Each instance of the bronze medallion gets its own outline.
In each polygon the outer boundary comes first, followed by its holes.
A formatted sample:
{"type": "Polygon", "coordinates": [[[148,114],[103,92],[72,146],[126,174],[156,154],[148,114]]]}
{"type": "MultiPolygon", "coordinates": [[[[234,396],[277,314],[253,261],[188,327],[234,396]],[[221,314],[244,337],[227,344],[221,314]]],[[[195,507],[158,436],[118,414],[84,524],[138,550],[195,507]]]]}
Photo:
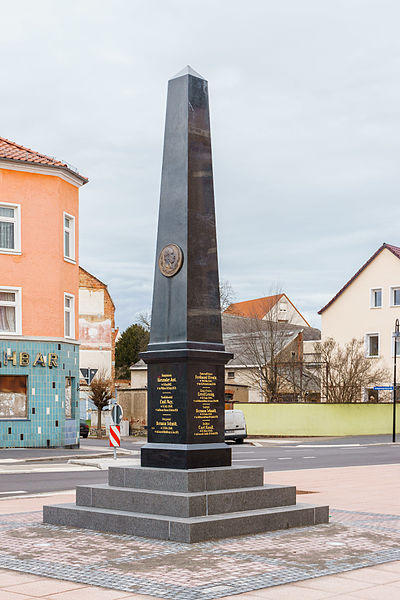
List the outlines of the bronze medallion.
{"type": "Polygon", "coordinates": [[[161,250],[158,261],[159,268],[162,274],[167,277],[171,277],[178,273],[183,263],[183,253],[181,248],[175,244],[171,243],[166,246],[161,250]]]}

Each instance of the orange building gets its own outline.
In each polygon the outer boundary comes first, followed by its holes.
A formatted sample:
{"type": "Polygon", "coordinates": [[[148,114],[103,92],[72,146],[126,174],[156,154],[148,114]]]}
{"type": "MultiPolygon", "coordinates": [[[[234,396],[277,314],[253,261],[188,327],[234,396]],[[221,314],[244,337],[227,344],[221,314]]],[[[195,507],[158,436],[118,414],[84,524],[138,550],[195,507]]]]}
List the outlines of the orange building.
{"type": "Polygon", "coordinates": [[[79,443],[79,412],[76,401],[79,378],[78,312],[79,272],[78,260],[79,188],[88,181],[69,165],[4,139],[0,138],[0,417],[0,446],[47,446],[74,445],[79,443]]]}

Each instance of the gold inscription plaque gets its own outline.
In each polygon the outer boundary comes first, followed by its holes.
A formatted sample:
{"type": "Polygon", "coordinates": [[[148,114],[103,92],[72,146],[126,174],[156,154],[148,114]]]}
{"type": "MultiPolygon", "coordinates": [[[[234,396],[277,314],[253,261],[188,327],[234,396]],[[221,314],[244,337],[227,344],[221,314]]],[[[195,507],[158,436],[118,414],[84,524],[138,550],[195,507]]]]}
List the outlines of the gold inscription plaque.
{"type": "Polygon", "coordinates": [[[174,401],[174,397],[176,389],[176,378],[170,373],[163,373],[157,377],[157,390],[160,394],[160,404],[155,410],[157,414],[157,420],[153,429],[156,434],[179,434],[176,418],[176,414],[178,410],[175,406],[174,401]]]}
{"type": "Polygon", "coordinates": [[[218,435],[218,431],[216,428],[218,421],[217,407],[218,401],[215,394],[215,390],[217,383],[217,377],[215,373],[206,371],[195,374],[196,394],[194,399],[195,407],[195,412],[194,416],[195,422],[195,427],[194,436],[203,436],[218,435]]]}
{"type": "Polygon", "coordinates": [[[159,268],[162,274],[166,277],[171,277],[177,274],[181,268],[183,261],[183,253],[180,247],[173,243],[166,246],[162,249],[160,253],[158,262],[159,268]]]}

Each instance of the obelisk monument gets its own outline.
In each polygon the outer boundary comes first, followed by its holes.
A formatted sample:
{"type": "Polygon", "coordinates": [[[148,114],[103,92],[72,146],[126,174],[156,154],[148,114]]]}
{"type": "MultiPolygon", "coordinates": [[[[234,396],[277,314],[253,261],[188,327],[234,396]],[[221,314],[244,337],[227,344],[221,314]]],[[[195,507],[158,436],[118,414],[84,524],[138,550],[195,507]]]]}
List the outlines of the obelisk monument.
{"type": "Polygon", "coordinates": [[[231,451],[224,441],[224,365],[233,356],[225,351],[222,337],[211,145],[208,92],[208,82],[190,67],[186,68],[169,81],[164,146],[150,340],[147,352],[140,355],[148,365],[148,442],[141,450],[141,466],[186,469],[206,467],[227,466],[231,465],[231,451]]]}
{"type": "Polygon", "coordinates": [[[141,465],[118,465],[108,468],[108,483],[77,486],[75,504],[43,506],[44,523],[189,543],[248,534],[327,523],[329,519],[328,507],[296,503],[295,486],[265,485],[263,466],[231,466],[231,451],[224,441],[224,366],[232,355],[226,352],[222,342],[208,98],[207,81],[188,67],[169,82],[162,176],[150,344],[147,351],[141,355],[148,365],[148,443],[141,448],[141,465]]]}

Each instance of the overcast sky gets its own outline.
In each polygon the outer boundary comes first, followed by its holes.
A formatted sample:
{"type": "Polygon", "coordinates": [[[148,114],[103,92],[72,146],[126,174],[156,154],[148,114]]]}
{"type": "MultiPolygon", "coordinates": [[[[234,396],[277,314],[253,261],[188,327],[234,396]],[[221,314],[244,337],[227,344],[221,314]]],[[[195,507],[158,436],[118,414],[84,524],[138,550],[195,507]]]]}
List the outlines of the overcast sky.
{"type": "Polygon", "coordinates": [[[209,81],[215,188],[221,277],[231,282],[238,301],[264,296],[279,285],[314,327],[320,325],[317,312],[384,241],[400,246],[400,128],[400,2],[394,0],[135,0],[1,1],[0,63],[1,67],[0,135],[75,165],[91,181],[80,190],[80,264],[107,284],[117,308],[116,322],[123,330],[151,305],[167,81],[188,63],[209,81]]]}

